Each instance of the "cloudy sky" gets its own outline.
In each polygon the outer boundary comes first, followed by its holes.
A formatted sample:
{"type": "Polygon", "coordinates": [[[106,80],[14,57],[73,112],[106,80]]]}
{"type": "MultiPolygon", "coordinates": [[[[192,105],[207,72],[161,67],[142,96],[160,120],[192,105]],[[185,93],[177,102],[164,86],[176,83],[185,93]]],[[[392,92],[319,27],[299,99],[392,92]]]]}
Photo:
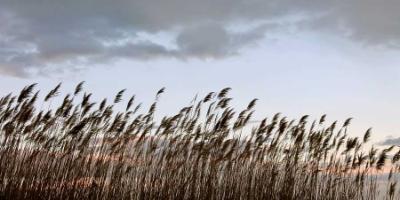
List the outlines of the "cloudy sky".
{"type": "Polygon", "coordinates": [[[44,91],[62,80],[65,90],[73,88],[78,81],[85,80],[87,89],[100,96],[111,96],[120,89],[127,88],[129,92],[135,93],[144,101],[150,100],[155,91],[164,86],[168,88],[162,104],[166,113],[174,111],[181,105],[186,105],[195,94],[201,95],[228,86],[233,88],[232,94],[238,110],[254,97],[260,98],[256,117],[270,116],[277,111],[295,119],[304,114],[310,114],[316,118],[326,113],[330,120],[344,120],[348,117],[354,117],[352,131],[354,135],[362,135],[367,128],[373,127],[375,140],[400,144],[400,105],[400,11],[400,0],[329,0],[112,0],[28,0],[0,0],[0,94],[18,90],[28,83],[37,82],[44,91]]]}

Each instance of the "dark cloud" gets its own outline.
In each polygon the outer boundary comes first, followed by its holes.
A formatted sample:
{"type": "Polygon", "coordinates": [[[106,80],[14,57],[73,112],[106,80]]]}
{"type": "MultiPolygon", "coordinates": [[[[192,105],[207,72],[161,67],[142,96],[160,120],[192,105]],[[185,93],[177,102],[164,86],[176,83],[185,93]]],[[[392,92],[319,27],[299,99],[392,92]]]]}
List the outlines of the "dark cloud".
{"type": "Polygon", "coordinates": [[[267,26],[259,26],[256,28],[248,31],[242,32],[230,32],[221,25],[217,24],[206,24],[204,25],[196,26],[188,28],[184,30],[178,35],[177,40],[177,44],[180,49],[181,55],[179,56],[185,57],[216,58],[220,58],[228,56],[237,54],[240,49],[257,41],[263,38],[264,34],[264,28],[267,26]]]}
{"type": "Polygon", "coordinates": [[[386,0],[382,1],[370,0],[331,1],[315,0],[152,0],[70,0],[66,1],[56,0],[0,0],[0,73],[17,76],[23,76],[53,68],[65,68],[75,64],[88,65],[101,62],[108,62],[118,59],[129,59],[144,60],[169,57],[180,59],[198,58],[203,59],[218,59],[238,54],[243,48],[256,43],[263,38],[266,33],[290,26],[295,26],[299,29],[322,31],[350,38],[367,44],[397,47],[400,43],[400,11],[400,0],[386,0]],[[155,40],[142,38],[140,33],[155,35],[161,32],[172,35],[171,43],[165,43],[155,40]],[[236,26],[242,26],[246,29],[239,31],[231,29],[236,26]]]}

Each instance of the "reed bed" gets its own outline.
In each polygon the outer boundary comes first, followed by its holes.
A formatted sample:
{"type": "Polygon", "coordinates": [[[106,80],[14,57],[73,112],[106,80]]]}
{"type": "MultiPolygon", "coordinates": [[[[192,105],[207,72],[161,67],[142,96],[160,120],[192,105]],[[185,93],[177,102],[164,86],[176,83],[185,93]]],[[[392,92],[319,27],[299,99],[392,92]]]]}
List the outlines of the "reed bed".
{"type": "Polygon", "coordinates": [[[0,99],[0,199],[203,199],[300,199],[311,200],[324,199],[328,200],[351,199],[398,199],[399,193],[394,176],[399,170],[400,151],[395,147],[379,149],[366,145],[370,137],[369,129],[362,138],[349,137],[347,131],[351,118],[340,125],[336,122],[326,125],[325,116],[310,123],[307,116],[292,121],[278,114],[256,123],[251,123],[257,99],[251,101],[245,109],[237,113],[230,105],[229,88],[207,94],[203,99],[196,99],[177,113],[157,121],[154,116],[162,89],[156,93],[155,100],[148,109],[141,109],[134,96],[125,100],[125,90],[120,91],[109,103],[106,99],[98,103],[93,102],[90,93],[83,93],[84,82],[78,84],[74,92],[60,98],[60,84],[42,98],[35,88],[36,84],[27,86],[17,95],[10,94],[0,99]],[[390,169],[389,176],[380,182],[379,175],[385,169],[390,169]],[[55,97],[61,100],[59,105],[53,105],[55,97]],[[125,109],[115,109],[123,105],[125,109]]]}

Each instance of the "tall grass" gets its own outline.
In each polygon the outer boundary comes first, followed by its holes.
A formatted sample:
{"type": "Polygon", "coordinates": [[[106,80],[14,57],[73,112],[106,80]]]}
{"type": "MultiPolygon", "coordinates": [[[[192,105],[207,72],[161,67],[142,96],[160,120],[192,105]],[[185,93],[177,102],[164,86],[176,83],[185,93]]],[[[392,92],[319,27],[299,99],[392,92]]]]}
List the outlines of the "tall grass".
{"type": "Polygon", "coordinates": [[[53,100],[58,96],[61,85],[57,86],[46,95],[42,102],[34,84],[26,87],[17,95],[8,95],[0,99],[0,199],[205,199],[333,199],[376,199],[384,196],[388,199],[394,199],[399,197],[394,176],[399,170],[400,152],[395,147],[379,150],[373,147],[368,150],[365,146],[371,136],[369,129],[362,138],[349,137],[347,131],[351,119],[340,125],[336,122],[325,126],[325,115],[310,124],[305,116],[298,120],[290,120],[277,114],[254,125],[250,120],[257,100],[252,100],[245,109],[239,112],[230,107],[229,88],[216,93],[210,93],[202,99],[193,101],[192,105],[182,108],[177,114],[165,117],[157,122],[154,118],[158,100],[164,89],[157,92],[154,103],[144,112],[140,112],[140,104],[136,103],[134,98],[126,98],[127,104],[123,111],[114,107],[121,107],[124,97],[125,90],[120,91],[108,104],[106,99],[99,103],[92,102],[90,93],[83,93],[83,83],[80,83],[73,93],[66,95],[60,105],[55,106],[53,100]],[[381,184],[378,179],[378,173],[384,169],[385,165],[391,169],[389,177],[381,184]]]}

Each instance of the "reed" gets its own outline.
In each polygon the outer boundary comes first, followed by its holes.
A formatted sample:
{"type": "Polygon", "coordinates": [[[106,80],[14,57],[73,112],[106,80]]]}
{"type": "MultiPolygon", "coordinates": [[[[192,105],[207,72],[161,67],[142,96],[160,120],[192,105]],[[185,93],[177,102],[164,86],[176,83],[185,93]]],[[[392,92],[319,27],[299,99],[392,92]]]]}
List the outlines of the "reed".
{"type": "Polygon", "coordinates": [[[380,198],[393,199],[399,198],[399,192],[394,174],[399,172],[400,149],[393,147],[379,150],[374,147],[367,149],[371,131],[367,130],[363,138],[349,137],[347,132],[351,119],[346,120],[341,126],[336,122],[326,125],[326,115],[310,123],[307,115],[297,120],[290,120],[279,114],[255,124],[250,122],[257,100],[251,101],[246,108],[238,112],[230,106],[229,88],[207,94],[203,99],[193,101],[190,106],[182,108],[178,113],[165,117],[158,121],[154,119],[160,94],[164,93],[164,88],[156,93],[155,100],[147,110],[141,112],[141,104],[135,103],[135,96],[129,97],[124,110],[115,109],[116,105],[124,103],[126,89],[118,92],[109,105],[106,98],[101,103],[92,102],[91,93],[84,92],[84,82],[78,84],[74,92],[63,97],[60,105],[51,105],[54,98],[59,98],[61,83],[49,92],[41,103],[35,84],[26,87],[17,95],[10,94],[0,98],[0,199],[189,199],[303,199],[307,200],[376,199],[380,198]],[[390,168],[390,172],[386,181],[380,181],[379,176],[386,168],[390,168]],[[47,108],[39,111],[38,107],[47,108]]]}

